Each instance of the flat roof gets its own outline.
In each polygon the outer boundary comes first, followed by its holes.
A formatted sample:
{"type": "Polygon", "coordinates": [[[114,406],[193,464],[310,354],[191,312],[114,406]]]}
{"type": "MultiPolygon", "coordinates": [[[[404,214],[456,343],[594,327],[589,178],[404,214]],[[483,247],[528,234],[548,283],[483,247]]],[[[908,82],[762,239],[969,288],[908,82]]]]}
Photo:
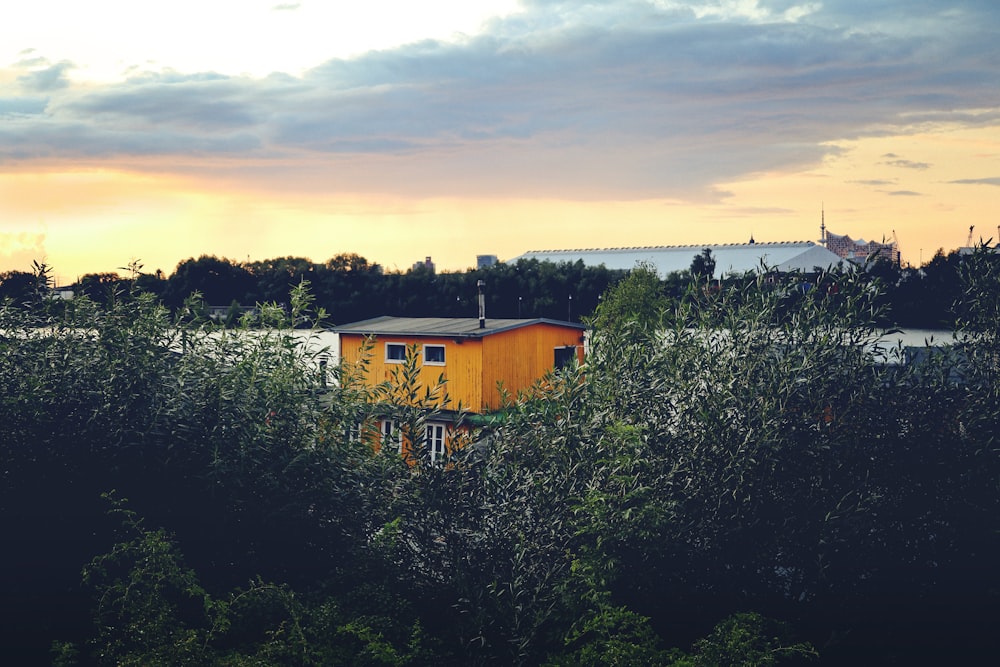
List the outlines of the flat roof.
{"type": "Polygon", "coordinates": [[[401,335],[424,336],[461,337],[477,338],[517,328],[540,324],[545,324],[581,330],[587,329],[583,324],[542,318],[528,319],[486,319],[484,328],[480,328],[478,318],[423,318],[382,316],[366,320],[334,327],[330,330],[338,333],[364,335],[401,335]]]}
{"type": "Polygon", "coordinates": [[[716,263],[715,277],[761,270],[763,264],[773,270],[811,272],[815,267],[826,268],[844,260],[827,249],[810,241],[790,242],[761,242],[737,244],[714,244],[549,250],[534,250],[512,259],[508,263],[513,263],[520,259],[536,259],[540,261],[565,262],[583,261],[586,266],[597,266],[603,264],[606,268],[616,270],[631,270],[640,262],[652,264],[662,277],[674,272],[688,270],[695,255],[700,255],[705,248],[710,248],[716,263]]]}

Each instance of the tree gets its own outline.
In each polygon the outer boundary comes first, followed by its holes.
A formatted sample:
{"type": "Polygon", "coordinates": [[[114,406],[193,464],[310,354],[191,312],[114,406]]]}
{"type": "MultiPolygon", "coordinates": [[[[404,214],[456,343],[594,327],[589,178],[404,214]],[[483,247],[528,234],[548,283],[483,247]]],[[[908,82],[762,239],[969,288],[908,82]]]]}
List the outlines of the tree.
{"type": "Polygon", "coordinates": [[[643,330],[648,330],[659,326],[669,303],[664,293],[662,284],[654,267],[647,264],[638,264],[626,277],[608,289],[601,297],[592,317],[587,321],[596,331],[606,331],[620,328],[629,323],[634,323],[643,330]]]}
{"type": "MultiPolygon", "coordinates": [[[[673,299],[649,267],[638,267],[600,300],[585,365],[554,371],[492,416],[486,437],[438,465],[411,466],[390,447],[377,452],[354,434],[366,416],[385,409],[418,426],[436,390],[419,387],[416,355],[373,394],[344,374],[324,384],[316,355],[292,326],[322,318],[304,285],[288,294],[288,308],[263,303],[260,316],[271,328],[221,330],[173,316],[141,290],[102,306],[83,296],[60,309],[0,307],[0,527],[10,546],[0,554],[6,616],[0,630],[9,653],[31,640],[39,664],[54,637],[63,659],[206,664],[704,664],[791,659],[811,653],[766,618],[790,621],[795,635],[823,646],[824,658],[837,664],[965,661],[995,653],[996,560],[1000,557],[997,440],[1000,424],[996,343],[1000,273],[995,256],[983,252],[961,263],[960,335],[952,346],[909,364],[873,345],[885,303],[864,271],[822,273],[816,283],[838,289],[786,290],[759,276],[732,283],[724,298],[705,299],[703,283],[693,280],[673,299]],[[108,517],[100,493],[113,489],[130,500],[108,517]],[[85,564],[95,606],[73,585],[85,564]]],[[[503,268],[495,281],[539,286],[536,296],[567,285],[577,267],[503,268]]],[[[439,294],[453,294],[477,274],[464,273],[431,284],[439,294]]]]}
{"type": "MultiPolygon", "coordinates": [[[[171,308],[179,308],[192,293],[199,292],[208,305],[226,305],[234,301],[242,304],[255,302],[253,275],[243,266],[227,259],[204,255],[196,259],[183,260],[168,280],[162,295],[164,302],[171,308]]],[[[289,290],[286,283],[285,294],[289,290]]]]}
{"type": "Polygon", "coordinates": [[[85,294],[92,300],[98,303],[105,303],[114,296],[115,292],[124,292],[128,282],[117,273],[111,272],[103,273],[89,273],[81,277],[77,284],[80,293],[85,294]]]}
{"type": "Polygon", "coordinates": [[[712,254],[711,249],[706,247],[702,252],[694,257],[689,270],[692,275],[704,282],[713,278],[716,266],[716,261],[712,254]]]}
{"type": "Polygon", "coordinates": [[[32,300],[35,294],[37,283],[37,279],[36,275],[30,272],[16,271],[7,271],[0,274],[0,300],[9,299],[16,305],[20,305],[32,300]]]}

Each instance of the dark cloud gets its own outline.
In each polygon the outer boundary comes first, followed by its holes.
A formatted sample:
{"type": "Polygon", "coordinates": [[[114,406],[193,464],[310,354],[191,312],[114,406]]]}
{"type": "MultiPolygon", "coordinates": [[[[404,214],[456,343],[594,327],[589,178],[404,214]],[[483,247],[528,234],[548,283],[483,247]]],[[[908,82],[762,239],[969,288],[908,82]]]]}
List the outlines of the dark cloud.
{"type": "Polygon", "coordinates": [[[46,68],[33,71],[18,77],[17,81],[23,88],[31,92],[51,92],[66,88],[70,85],[66,75],[68,71],[75,67],[72,63],[64,61],[46,68]]]}
{"type": "Polygon", "coordinates": [[[44,112],[47,102],[45,98],[23,97],[10,97],[6,98],[0,97],[0,118],[7,116],[27,116],[40,114],[44,112]]]}
{"type": "Polygon", "coordinates": [[[236,133],[194,135],[167,131],[139,133],[126,128],[118,130],[108,127],[96,127],[91,124],[78,122],[38,124],[16,119],[0,125],[0,164],[25,160],[98,159],[125,156],[164,155],[218,156],[250,155],[260,144],[254,135],[236,133]]]}
{"type": "Polygon", "coordinates": [[[949,181],[947,183],[954,184],[988,185],[996,186],[1000,186],[1000,177],[988,177],[990,178],[967,179],[961,179],[949,181]]]}
{"type": "Polygon", "coordinates": [[[193,77],[142,77],[131,80],[125,84],[65,101],[56,108],[58,112],[94,121],[111,123],[121,128],[122,124],[138,129],[186,129],[194,131],[215,130],[240,130],[260,124],[260,104],[254,104],[253,86],[239,80],[232,80],[216,75],[193,77]]]}
{"type": "MultiPolygon", "coordinates": [[[[114,85],[77,89],[66,86],[64,64],[29,74],[22,86],[51,96],[45,115],[20,122],[17,134],[0,126],[0,159],[101,154],[169,155],[243,152],[259,159],[305,156],[322,164],[329,179],[346,189],[384,188],[424,194],[546,194],[550,196],[675,197],[718,201],[716,185],[757,172],[809,166],[840,150],[829,142],[913,130],[931,122],[983,125],[1000,121],[1000,43],[994,38],[1000,20],[991,4],[972,0],[943,3],[926,0],[829,0],[804,6],[787,0],[761,0],[743,15],[729,10],[734,4],[708,1],[665,9],[643,1],[569,2],[530,0],[521,13],[490,23],[487,33],[455,43],[427,41],[321,64],[300,77],[277,75],[261,79],[170,72],[142,75],[114,85]]],[[[931,166],[889,153],[884,164],[917,170],[931,166]]],[[[886,186],[892,181],[867,181],[865,185],[886,186]]]]}

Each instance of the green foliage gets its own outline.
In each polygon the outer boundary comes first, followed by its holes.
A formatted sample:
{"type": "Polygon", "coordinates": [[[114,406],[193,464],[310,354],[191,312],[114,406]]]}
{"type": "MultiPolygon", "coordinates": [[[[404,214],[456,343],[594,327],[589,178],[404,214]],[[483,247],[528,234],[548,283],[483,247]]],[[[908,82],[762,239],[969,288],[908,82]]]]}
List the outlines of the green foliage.
{"type": "Polygon", "coordinates": [[[649,265],[639,264],[623,279],[608,289],[602,296],[593,316],[586,322],[597,331],[619,330],[629,323],[633,323],[642,330],[649,330],[659,325],[669,304],[655,268],[649,265]]]}
{"type": "MultiPolygon", "coordinates": [[[[641,266],[602,299],[585,364],[553,372],[510,402],[484,435],[439,466],[417,465],[348,435],[370,416],[393,416],[418,440],[422,425],[447,405],[444,378],[427,383],[413,349],[389,382],[372,390],[357,377],[367,368],[322,369],[315,341],[324,314],[302,280],[282,302],[260,305],[260,321],[225,330],[207,321],[197,297],[170,313],[132,282],[103,306],[85,297],[59,306],[0,307],[1,528],[8,539],[0,569],[12,616],[4,626],[4,646],[33,641],[38,663],[271,665],[566,664],[766,665],[810,658],[816,645],[837,664],[947,659],[962,661],[991,648],[990,611],[997,602],[998,473],[997,267],[991,254],[965,259],[961,334],[952,347],[902,364],[903,351],[874,347],[888,304],[869,273],[837,271],[771,283],[764,276],[725,282],[718,291],[664,281],[641,266]],[[99,494],[112,488],[131,499],[108,514],[99,494]],[[75,585],[82,564],[85,578],[94,606],[75,585]]],[[[371,278],[371,266],[345,257],[335,270],[371,278]]],[[[284,275],[295,278],[309,268],[290,261],[284,275]]]]}
{"type": "MultiPolygon", "coordinates": [[[[83,570],[84,583],[96,591],[98,603],[95,613],[97,633],[92,641],[99,664],[131,665],[388,665],[398,667],[409,664],[421,654],[423,635],[418,622],[408,634],[394,641],[391,619],[374,616],[349,616],[332,600],[305,602],[286,586],[267,584],[256,578],[247,589],[237,589],[220,599],[209,594],[199,583],[194,571],[186,567],[173,539],[165,531],[145,529],[143,520],[114,497],[112,513],[122,518],[122,540],[109,553],[98,556],[83,570]]],[[[69,661],[78,653],[72,645],[63,643],[56,646],[58,654],[69,661]]]]}
{"type": "Polygon", "coordinates": [[[589,614],[570,631],[565,640],[566,650],[545,663],[547,667],[573,666],[586,667],[629,667],[633,665],[662,665],[673,664],[671,658],[676,652],[659,649],[660,639],[649,625],[649,620],[623,607],[605,607],[589,614]]]}
{"type": "Polygon", "coordinates": [[[101,662],[120,665],[198,665],[207,663],[208,619],[205,612],[215,605],[198,583],[195,573],[183,565],[176,547],[163,530],[146,530],[137,515],[116,501],[112,512],[121,515],[125,538],[108,553],[97,557],[83,571],[84,584],[95,588],[98,594],[98,603],[95,615],[98,630],[95,642],[99,647],[101,662]]]}
{"type": "Polygon", "coordinates": [[[731,665],[740,665],[748,667],[770,667],[785,658],[813,658],[819,655],[808,643],[791,643],[787,641],[788,630],[784,625],[767,619],[756,613],[738,613],[718,624],[709,636],[694,643],[694,655],[672,663],[678,667],[719,667],[731,665]]]}

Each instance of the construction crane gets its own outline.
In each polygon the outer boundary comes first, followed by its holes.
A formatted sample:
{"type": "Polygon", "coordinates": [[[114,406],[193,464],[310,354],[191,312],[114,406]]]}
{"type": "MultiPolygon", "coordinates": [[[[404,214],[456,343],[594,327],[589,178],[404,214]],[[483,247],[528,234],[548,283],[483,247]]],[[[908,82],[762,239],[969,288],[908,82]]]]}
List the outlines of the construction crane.
{"type": "Polygon", "coordinates": [[[968,239],[967,237],[966,247],[971,248],[973,245],[973,237],[974,225],[970,225],[969,230],[968,239]]]}

